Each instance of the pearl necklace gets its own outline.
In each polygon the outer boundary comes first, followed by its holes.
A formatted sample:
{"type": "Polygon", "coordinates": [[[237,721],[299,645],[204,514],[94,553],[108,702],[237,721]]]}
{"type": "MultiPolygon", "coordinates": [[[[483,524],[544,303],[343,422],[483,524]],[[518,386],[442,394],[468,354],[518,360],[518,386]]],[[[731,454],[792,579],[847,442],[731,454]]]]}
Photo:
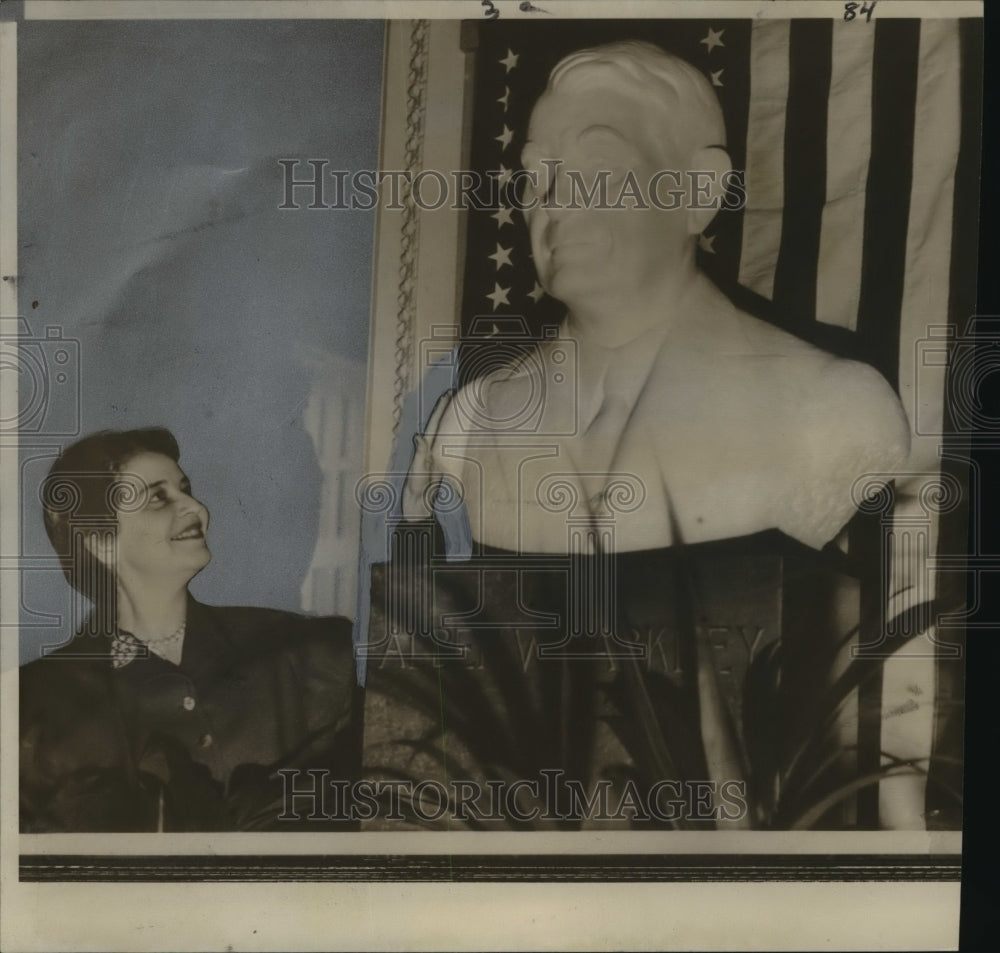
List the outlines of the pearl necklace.
{"type": "Polygon", "coordinates": [[[186,632],[186,619],[172,632],[166,635],[142,640],[126,630],[120,630],[112,639],[112,657],[114,668],[118,669],[125,666],[135,659],[147,657],[149,650],[164,658],[169,656],[186,632]]]}
{"type": "Polygon", "coordinates": [[[161,646],[166,647],[171,645],[180,639],[184,635],[186,628],[186,618],[174,631],[166,635],[153,637],[144,639],[136,639],[150,646],[161,646]]]}

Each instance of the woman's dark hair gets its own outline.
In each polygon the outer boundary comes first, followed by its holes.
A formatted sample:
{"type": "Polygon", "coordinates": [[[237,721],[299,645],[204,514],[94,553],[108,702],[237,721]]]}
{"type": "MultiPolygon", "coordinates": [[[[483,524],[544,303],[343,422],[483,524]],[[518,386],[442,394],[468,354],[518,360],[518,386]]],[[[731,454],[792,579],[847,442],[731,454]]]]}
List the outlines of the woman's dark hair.
{"type": "Polygon", "coordinates": [[[53,464],[42,486],[41,494],[46,532],[71,586],[92,602],[102,630],[107,631],[105,624],[114,622],[115,581],[112,573],[84,545],[85,536],[93,533],[113,535],[117,530],[117,513],[143,501],[133,485],[119,479],[130,460],[142,453],[162,454],[177,462],[180,454],[176,438],[165,428],[154,427],[123,431],[107,430],[92,434],[67,447],[53,464]]]}

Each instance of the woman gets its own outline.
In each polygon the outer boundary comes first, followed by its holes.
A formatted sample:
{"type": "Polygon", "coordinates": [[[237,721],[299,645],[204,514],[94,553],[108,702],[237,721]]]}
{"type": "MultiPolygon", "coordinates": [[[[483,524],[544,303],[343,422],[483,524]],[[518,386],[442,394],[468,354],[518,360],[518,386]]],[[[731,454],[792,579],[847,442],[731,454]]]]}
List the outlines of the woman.
{"type": "Polygon", "coordinates": [[[321,796],[309,808],[289,795],[327,782],[355,780],[360,765],[360,693],[356,682],[349,620],[338,618],[312,618],[278,610],[205,606],[189,596],[188,583],[211,559],[206,540],[209,516],[178,464],[179,446],[169,430],[151,429],[97,432],[70,446],[52,466],[43,490],[46,529],[71,585],[93,604],[93,612],[74,640],[21,669],[21,831],[256,830],[294,826],[297,817],[312,827],[349,828],[349,805],[321,796]]]}

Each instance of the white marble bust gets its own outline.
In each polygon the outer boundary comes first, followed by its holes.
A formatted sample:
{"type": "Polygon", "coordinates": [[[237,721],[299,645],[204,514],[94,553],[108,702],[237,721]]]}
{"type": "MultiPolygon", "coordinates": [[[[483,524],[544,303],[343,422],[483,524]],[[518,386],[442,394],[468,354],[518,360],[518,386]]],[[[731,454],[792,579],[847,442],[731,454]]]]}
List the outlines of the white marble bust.
{"type": "MultiPolygon", "coordinates": [[[[644,187],[662,170],[703,170],[720,177],[730,168],[721,109],[707,80],[694,67],[646,43],[624,42],[572,54],[556,66],[532,113],[522,164],[538,176],[534,208],[525,212],[539,282],[568,309],[559,337],[440,401],[418,445],[404,495],[404,515],[425,516],[434,486],[447,479],[464,499],[475,539],[508,550],[559,553],[573,547],[569,524],[604,523],[613,515],[613,534],[605,545],[621,552],[671,546],[677,530],[689,544],[776,530],[817,549],[833,539],[856,509],[850,488],[863,472],[891,473],[907,456],[910,430],[902,407],[886,380],[866,364],[839,359],[736,308],[695,265],[696,242],[717,211],[689,191],[676,209],[660,209],[651,197],[615,208],[569,207],[568,171],[576,169],[589,184],[598,170],[607,170],[612,201],[628,172],[644,187]]],[[[660,175],[659,205],[677,183],[660,175]]]]}

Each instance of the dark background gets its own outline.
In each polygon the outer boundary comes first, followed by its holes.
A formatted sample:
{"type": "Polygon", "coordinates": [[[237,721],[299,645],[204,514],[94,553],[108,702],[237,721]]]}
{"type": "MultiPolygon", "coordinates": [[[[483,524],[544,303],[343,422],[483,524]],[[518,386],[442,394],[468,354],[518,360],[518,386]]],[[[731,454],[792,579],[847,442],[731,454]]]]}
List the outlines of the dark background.
{"type": "MultiPolygon", "coordinates": [[[[976,587],[976,570],[973,564],[969,586],[970,601],[979,591],[979,609],[973,619],[989,624],[989,628],[971,633],[967,642],[967,676],[965,817],[960,948],[964,950],[993,950],[1000,932],[1000,907],[997,902],[1000,880],[997,868],[997,800],[996,759],[1000,746],[1000,724],[996,711],[996,681],[1000,666],[1000,639],[996,638],[1000,613],[1000,593],[995,572],[980,571],[981,587],[976,587]]],[[[1000,251],[997,221],[1000,210],[1000,190],[995,173],[999,163],[1000,113],[1000,14],[995,5],[986,4],[985,35],[984,116],[977,314],[1000,315],[1000,278],[996,265],[1000,251]]],[[[1000,500],[995,489],[1000,485],[1000,451],[985,445],[1000,443],[1000,374],[986,376],[980,395],[985,413],[998,422],[989,439],[973,447],[972,457],[981,469],[983,492],[981,511],[972,513],[970,530],[981,532],[983,554],[1000,553],[1000,500]]]]}

